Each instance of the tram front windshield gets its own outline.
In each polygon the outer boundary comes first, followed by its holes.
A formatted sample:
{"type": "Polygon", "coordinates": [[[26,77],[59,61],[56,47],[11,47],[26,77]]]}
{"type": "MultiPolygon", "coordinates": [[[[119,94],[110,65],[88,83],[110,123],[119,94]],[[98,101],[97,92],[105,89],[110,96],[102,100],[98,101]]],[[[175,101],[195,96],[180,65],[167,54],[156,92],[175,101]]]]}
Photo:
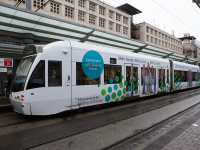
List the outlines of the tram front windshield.
{"type": "Polygon", "coordinates": [[[13,82],[12,91],[13,92],[23,91],[24,89],[25,82],[29,71],[36,57],[37,56],[31,56],[27,57],[24,57],[21,61],[17,69],[15,78],[13,82]]]}

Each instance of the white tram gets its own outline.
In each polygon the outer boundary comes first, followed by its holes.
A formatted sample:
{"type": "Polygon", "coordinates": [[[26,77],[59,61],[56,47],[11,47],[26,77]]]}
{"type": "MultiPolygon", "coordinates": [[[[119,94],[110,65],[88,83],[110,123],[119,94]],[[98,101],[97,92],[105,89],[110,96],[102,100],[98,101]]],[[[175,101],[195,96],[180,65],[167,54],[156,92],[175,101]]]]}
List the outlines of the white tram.
{"type": "Polygon", "coordinates": [[[82,107],[120,101],[130,98],[147,96],[164,92],[171,92],[175,90],[179,90],[192,87],[199,86],[199,66],[191,65],[159,58],[152,57],[135,53],[82,43],[70,41],[61,41],[49,44],[45,46],[39,46],[29,45],[24,50],[25,55],[19,64],[14,81],[13,80],[12,92],[10,95],[10,100],[13,107],[16,112],[27,115],[48,115],[82,107]]]}

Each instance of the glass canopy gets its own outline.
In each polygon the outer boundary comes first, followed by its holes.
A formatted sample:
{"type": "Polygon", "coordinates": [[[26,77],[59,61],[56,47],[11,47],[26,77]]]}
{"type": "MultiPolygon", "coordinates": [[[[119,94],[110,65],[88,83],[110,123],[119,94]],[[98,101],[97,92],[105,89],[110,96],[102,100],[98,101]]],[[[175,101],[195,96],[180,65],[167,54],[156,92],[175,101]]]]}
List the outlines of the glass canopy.
{"type": "MultiPolygon", "coordinates": [[[[128,38],[107,32],[79,24],[73,23],[69,21],[39,13],[30,11],[0,2],[0,29],[4,31],[15,33],[30,33],[37,37],[54,39],[57,40],[70,40],[83,42],[90,43],[103,46],[110,47],[117,49],[139,53],[156,57],[185,62],[186,60],[184,55],[165,49],[157,47],[128,38]]],[[[5,45],[1,44],[0,49],[0,54],[8,54],[11,56],[22,56],[22,52],[23,46],[19,46],[5,45]]],[[[190,63],[194,63],[200,60],[197,59],[189,58],[187,59],[190,63]]]]}

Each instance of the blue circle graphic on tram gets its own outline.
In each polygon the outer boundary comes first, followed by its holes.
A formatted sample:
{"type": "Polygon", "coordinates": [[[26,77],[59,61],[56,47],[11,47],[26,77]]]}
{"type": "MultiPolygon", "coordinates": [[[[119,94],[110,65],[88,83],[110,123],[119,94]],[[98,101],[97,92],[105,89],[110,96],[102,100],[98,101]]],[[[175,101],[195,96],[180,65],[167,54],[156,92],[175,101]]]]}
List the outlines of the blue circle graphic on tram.
{"type": "Polygon", "coordinates": [[[85,74],[90,78],[95,79],[99,77],[102,73],[104,68],[104,62],[102,56],[97,52],[93,50],[90,50],[92,51],[88,51],[83,57],[82,62],[82,67],[85,74]]]}

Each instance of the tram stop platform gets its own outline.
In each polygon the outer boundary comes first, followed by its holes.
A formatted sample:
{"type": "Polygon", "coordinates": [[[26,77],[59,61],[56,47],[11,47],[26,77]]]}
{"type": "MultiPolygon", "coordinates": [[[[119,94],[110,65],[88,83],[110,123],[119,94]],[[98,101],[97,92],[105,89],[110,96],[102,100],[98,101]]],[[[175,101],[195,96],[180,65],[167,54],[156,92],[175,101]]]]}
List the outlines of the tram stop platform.
{"type": "Polygon", "coordinates": [[[200,110],[198,107],[198,111],[197,111],[192,114],[187,114],[188,116],[182,120],[178,117],[174,118],[174,121],[173,119],[157,127],[150,132],[132,140],[128,140],[124,143],[121,145],[119,145],[113,149],[131,150],[199,150],[200,148],[200,110]]]}
{"type": "Polygon", "coordinates": [[[0,112],[3,111],[12,110],[12,107],[10,103],[9,98],[4,96],[0,96],[0,112]]]}
{"type": "MultiPolygon", "coordinates": [[[[107,147],[104,149],[110,149],[133,150],[200,150],[200,95],[198,95],[193,97],[177,103],[164,107],[159,110],[154,110],[145,114],[141,114],[141,120],[143,117],[143,122],[146,122],[145,120],[149,120],[147,122],[151,122],[150,119],[145,119],[149,117],[155,122],[150,128],[146,127],[146,131],[138,132],[138,136],[136,133],[136,136],[127,138],[123,141],[119,142],[116,146],[107,147]],[[175,114],[156,124],[157,119],[151,117],[154,116],[166,116],[163,114],[171,114],[173,113],[175,114]],[[187,104],[188,108],[183,109],[187,104]]],[[[139,118],[136,120],[139,121],[139,118]]],[[[141,122],[141,126],[143,126],[142,124],[141,122]]]]}
{"type": "Polygon", "coordinates": [[[200,112],[198,113],[190,119],[182,123],[169,131],[165,132],[162,134],[154,137],[145,143],[141,145],[134,149],[139,150],[143,149],[146,150],[153,150],[151,149],[157,150],[161,150],[159,149],[166,150],[199,150],[200,148],[200,116],[200,112]]]}

